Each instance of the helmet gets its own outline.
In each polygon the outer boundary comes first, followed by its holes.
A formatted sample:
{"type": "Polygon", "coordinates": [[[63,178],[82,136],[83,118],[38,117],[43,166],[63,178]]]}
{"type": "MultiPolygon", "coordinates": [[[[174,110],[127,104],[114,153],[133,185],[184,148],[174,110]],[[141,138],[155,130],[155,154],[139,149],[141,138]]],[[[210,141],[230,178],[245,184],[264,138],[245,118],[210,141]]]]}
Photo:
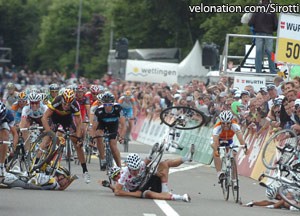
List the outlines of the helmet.
{"type": "Polygon", "coordinates": [[[131,97],[132,95],[131,91],[127,90],[127,92],[126,90],[124,95],[127,97],[131,97]]]}
{"type": "Polygon", "coordinates": [[[245,95],[251,96],[250,95],[249,91],[245,90],[244,90],[242,91],[241,92],[241,98],[244,94],[245,95]]]}
{"type": "Polygon", "coordinates": [[[219,114],[220,121],[223,122],[231,122],[232,118],[233,120],[233,115],[231,111],[227,110],[223,111],[219,114]]]}
{"type": "Polygon", "coordinates": [[[96,99],[97,97],[97,100],[101,102],[101,99],[103,94],[99,93],[101,94],[97,94],[96,99]]]}
{"type": "Polygon", "coordinates": [[[113,94],[109,92],[104,92],[106,93],[102,94],[101,101],[103,103],[114,103],[115,99],[114,95],[113,94]]]}
{"type": "Polygon", "coordinates": [[[121,169],[120,167],[116,166],[112,167],[109,171],[109,178],[112,179],[118,175],[120,173],[121,169]]]}
{"type": "Polygon", "coordinates": [[[66,103],[70,103],[74,101],[75,97],[75,94],[73,90],[71,89],[65,89],[62,95],[63,99],[66,103]]]}
{"type": "Polygon", "coordinates": [[[63,93],[66,89],[67,88],[61,88],[58,93],[58,95],[62,95],[63,93]]]}
{"type": "Polygon", "coordinates": [[[132,170],[138,170],[140,168],[141,164],[141,159],[139,155],[135,153],[130,153],[127,157],[126,161],[127,165],[128,168],[132,170]]]}
{"type": "Polygon", "coordinates": [[[75,90],[78,91],[84,92],[85,90],[85,89],[84,85],[81,84],[77,86],[75,90]]]}
{"type": "Polygon", "coordinates": [[[70,176],[70,172],[65,168],[61,166],[60,166],[56,169],[56,173],[62,175],[66,176],[64,177],[69,177],[70,176]]]}
{"type": "Polygon", "coordinates": [[[18,100],[26,100],[27,99],[27,95],[26,92],[22,91],[24,92],[20,92],[18,95],[18,100]]]}
{"type": "Polygon", "coordinates": [[[5,118],[6,114],[6,107],[4,103],[2,102],[0,102],[0,120],[3,120],[5,118]]]}
{"type": "Polygon", "coordinates": [[[281,185],[270,184],[272,185],[267,186],[266,193],[266,197],[272,200],[273,198],[274,200],[278,192],[278,190],[280,186],[281,185]]]}
{"type": "MultiPolygon", "coordinates": [[[[282,103],[283,99],[279,97],[277,98],[275,98],[274,101],[274,106],[282,105],[282,103]]],[[[296,105],[296,100],[295,102],[295,107],[296,105]]]]}
{"type": "Polygon", "coordinates": [[[45,93],[40,93],[40,97],[41,101],[45,101],[47,98],[47,94],[45,93]]]}
{"type": "Polygon", "coordinates": [[[59,88],[58,84],[53,83],[53,84],[50,85],[49,88],[50,91],[58,91],[59,89],[59,88]]]}
{"type": "Polygon", "coordinates": [[[8,84],[7,82],[6,88],[9,89],[15,89],[15,87],[14,83],[10,82],[8,84]]]}
{"type": "Polygon", "coordinates": [[[29,94],[28,99],[30,102],[36,102],[41,100],[40,96],[41,95],[34,92],[33,92],[29,94]]]}
{"type": "Polygon", "coordinates": [[[100,93],[100,89],[99,86],[95,85],[91,85],[90,90],[92,94],[96,94],[100,93]]]}

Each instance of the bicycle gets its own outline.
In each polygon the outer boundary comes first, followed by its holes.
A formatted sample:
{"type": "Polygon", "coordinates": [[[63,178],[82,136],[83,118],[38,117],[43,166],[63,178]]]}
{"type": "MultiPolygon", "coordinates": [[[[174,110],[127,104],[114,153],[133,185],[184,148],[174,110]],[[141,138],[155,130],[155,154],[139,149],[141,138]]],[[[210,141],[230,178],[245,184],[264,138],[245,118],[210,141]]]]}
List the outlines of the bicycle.
{"type": "Polygon", "coordinates": [[[129,144],[130,138],[131,128],[130,130],[129,124],[130,120],[134,120],[134,124],[136,124],[136,118],[130,118],[126,117],[126,131],[123,144],[124,150],[124,152],[128,152],[129,151],[128,147],[129,149],[129,144]]]}
{"type": "MultiPolygon", "coordinates": [[[[112,135],[114,135],[117,133],[108,133],[106,130],[103,135],[98,135],[91,138],[91,140],[92,144],[94,140],[98,138],[103,138],[103,139],[105,146],[105,152],[106,168],[106,172],[109,177],[109,171],[114,165],[114,161],[110,146],[110,138],[108,138],[112,135]]],[[[101,160],[99,155],[100,167],[100,171],[101,169],[101,160]]],[[[109,178],[110,184],[112,181],[113,180],[109,178]]]]}
{"type": "MultiPolygon", "coordinates": [[[[193,129],[197,128],[201,126],[205,123],[203,114],[199,111],[195,109],[189,107],[179,106],[170,107],[163,110],[160,115],[161,122],[169,126],[169,130],[167,139],[162,140],[164,141],[160,143],[155,143],[152,148],[150,155],[150,162],[146,166],[145,171],[145,175],[141,177],[141,183],[138,189],[142,191],[149,181],[156,172],[165,150],[169,150],[170,146],[180,151],[184,149],[184,148],[178,144],[175,140],[175,138],[180,135],[175,131],[179,129],[184,130],[193,129]],[[190,124],[189,120],[190,121],[194,121],[194,124],[190,124]]],[[[193,154],[195,150],[195,145],[191,143],[191,154],[193,154]]]]}
{"type": "Polygon", "coordinates": [[[88,124],[85,128],[85,133],[84,133],[85,135],[83,140],[83,144],[84,148],[85,156],[86,163],[90,163],[91,161],[91,157],[93,153],[93,147],[90,143],[90,138],[89,127],[89,123],[91,122],[86,121],[82,123],[87,124],[88,124]]]}
{"type": "Polygon", "coordinates": [[[27,153],[31,151],[26,151],[25,148],[25,143],[27,143],[30,139],[32,144],[34,141],[31,139],[36,139],[38,138],[33,137],[43,129],[43,127],[36,126],[32,126],[28,128],[19,128],[18,131],[19,138],[18,143],[14,152],[13,158],[9,161],[7,166],[6,169],[8,171],[13,170],[13,169],[16,165],[19,167],[21,172],[26,172],[29,177],[30,171],[31,162],[30,159],[31,159],[30,154],[27,153]],[[31,133],[30,134],[25,141],[22,135],[22,134],[23,131],[28,131],[31,133]]]}
{"type": "Polygon", "coordinates": [[[296,134],[293,130],[289,129],[284,129],[277,132],[270,137],[267,141],[263,148],[262,153],[262,161],[265,167],[272,170],[277,169],[277,165],[278,163],[283,164],[291,163],[291,162],[294,158],[299,157],[299,152],[300,150],[298,144],[298,138],[296,134]],[[285,149],[293,149],[292,151],[286,151],[285,149]]]}
{"type": "MultiPolygon", "coordinates": [[[[299,174],[300,170],[300,163],[298,163],[294,165],[284,164],[278,164],[275,173],[275,175],[270,175],[265,173],[261,174],[261,175],[258,180],[260,181],[264,178],[266,177],[272,179],[277,182],[279,182],[276,184],[280,185],[278,192],[282,199],[290,205],[300,210],[300,178],[299,174]],[[287,172],[288,174],[284,176],[283,176],[282,172],[287,172]]],[[[266,187],[268,187],[267,184],[266,187]]]]}
{"type": "Polygon", "coordinates": [[[235,158],[234,151],[237,148],[245,148],[245,153],[247,150],[247,146],[245,145],[237,145],[231,144],[233,145],[226,146],[228,143],[228,141],[220,141],[220,145],[222,145],[218,147],[219,154],[223,156],[222,158],[222,162],[221,169],[224,174],[224,176],[220,181],[221,186],[223,194],[225,200],[228,201],[230,192],[230,187],[232,188],[232,192],[234,201],[238,204],[239,198],[239,182],[237,166],[235,158]]]}

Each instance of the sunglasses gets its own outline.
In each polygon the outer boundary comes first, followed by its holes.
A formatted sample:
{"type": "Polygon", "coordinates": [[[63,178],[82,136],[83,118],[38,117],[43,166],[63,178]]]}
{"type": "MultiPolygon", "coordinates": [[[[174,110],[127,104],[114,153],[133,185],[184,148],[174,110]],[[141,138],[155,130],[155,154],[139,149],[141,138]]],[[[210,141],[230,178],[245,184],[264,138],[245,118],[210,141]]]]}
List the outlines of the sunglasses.
{"type": "Polygon", "coordinates": [[[230,125],[232,123],[230,122],[223,122],[220,124],[225,125],[230,125]]]}
{"type": "Polygon", "coordinates": [[[70,106],[72,104],[70,103],[62,102],[62,105],[65,106],[70,106]]]}
{"type": "Polygon", "coordinates": [[[104,103],[103,106],[106,107],[113,106],[113,103],[104,103]]]}
{"type": "Polygon", "coordinates": [[[40,104],[40,101],[35,101],[37,102],[30,102],[30,105],[36,105],[40,104]]]}

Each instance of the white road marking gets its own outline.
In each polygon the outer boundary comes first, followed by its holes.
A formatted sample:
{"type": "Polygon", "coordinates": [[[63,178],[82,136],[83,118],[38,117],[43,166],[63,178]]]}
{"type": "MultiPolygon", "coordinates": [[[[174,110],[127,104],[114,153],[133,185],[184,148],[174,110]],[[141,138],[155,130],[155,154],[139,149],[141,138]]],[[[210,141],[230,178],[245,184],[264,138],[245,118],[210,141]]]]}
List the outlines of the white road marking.
{"type": "Polygon", "coordinates": [[[154,200],[154,201],[160,208],[165,214],[167,216],[179,216],[179,215],[166,201],[162,200],[154,200]]]}
{"type": "MultiPolygon", "coordinates": [[[[167,216],[180,216],[166,201],[162,200],[158,200],[154,199],[154,201],[158,206],[165,214],[167,216]]],[[[176,168],[178,169],[171,168],[169,171],[170,174],[173,173],[177,172],[184,171],[196,168],[204,165],[202,164],[195,164],[197,165],[186,166],[188,167],[176,168]]]]}
{"type": "Polygon", "coordinates": [[[143,213],[143,216],[156,216],[156,214],[147,213],[143,213]]]}

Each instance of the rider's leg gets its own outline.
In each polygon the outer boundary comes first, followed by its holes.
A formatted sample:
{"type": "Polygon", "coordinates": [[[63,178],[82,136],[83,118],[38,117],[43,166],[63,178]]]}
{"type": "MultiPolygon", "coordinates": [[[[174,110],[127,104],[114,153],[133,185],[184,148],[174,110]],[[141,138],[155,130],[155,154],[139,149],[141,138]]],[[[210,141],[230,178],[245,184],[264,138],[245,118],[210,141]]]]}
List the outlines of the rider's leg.
{"type": "MultiPolygon", "coordinates": [[[[0,146],[0,176],[4,176],[5,169],[4,166],[5,161],[7,152],[8,150],[8,145],[4,144],[3,144],[1,145],[0,146]]],[[[1,141],[8,141],[9,139],[9,131],[7,129],[3,128],[0,131],[0,137],[2,138],[1,141]]]]}
{"type": "Polygon", "coordinates": [[[156,174],[159,178],[160,177],[161,180],[162,192],[169,192],[168,183],[169,167],[168,163],[167,161],[163,161],[159,164],[156,174]]]}
{"type": "Polygon", "coordinates": [[[117,166],[121,167],[121,157],[120,152],[117,146],[117,140],[116,138],[114,139],[110,139],[110,149],[111,147],[112,154],[117,165],[117,166]]]}

